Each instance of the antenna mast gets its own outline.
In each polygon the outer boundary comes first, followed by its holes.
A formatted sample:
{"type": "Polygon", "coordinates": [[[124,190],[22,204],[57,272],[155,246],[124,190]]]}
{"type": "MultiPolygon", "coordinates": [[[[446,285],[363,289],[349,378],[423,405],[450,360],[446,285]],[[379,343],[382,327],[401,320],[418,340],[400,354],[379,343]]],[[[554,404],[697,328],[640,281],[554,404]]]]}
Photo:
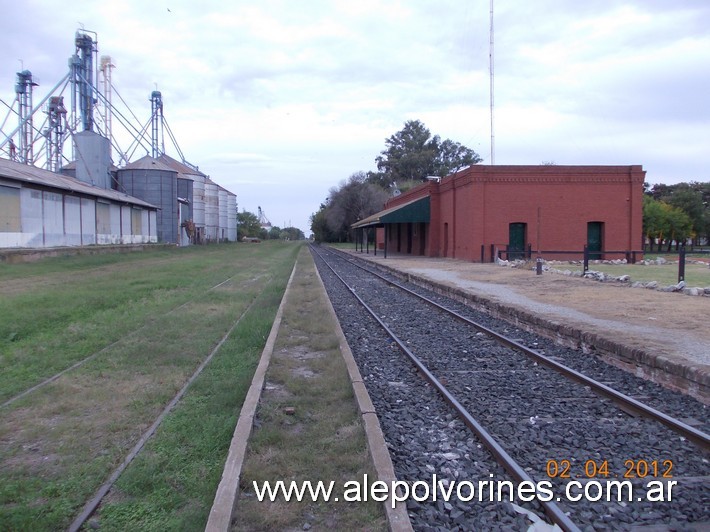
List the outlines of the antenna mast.
{"type": "Polygon", "coordinates": [[[495,153],[494,130],[494,0],[490,0],[490,27],[489,58],[490,80],[490,120],[491,142],[491,165],[495,165],[495,153]]]}

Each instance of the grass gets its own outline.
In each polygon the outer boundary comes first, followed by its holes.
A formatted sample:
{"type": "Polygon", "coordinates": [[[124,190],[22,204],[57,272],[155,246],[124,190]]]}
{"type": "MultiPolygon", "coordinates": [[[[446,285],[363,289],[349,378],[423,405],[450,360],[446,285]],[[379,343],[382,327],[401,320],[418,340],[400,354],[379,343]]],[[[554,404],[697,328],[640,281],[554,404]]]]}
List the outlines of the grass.
{"type": "MultiPolygon", "coordinates": [[[[656,281],[661,286],[674,285],[678,283],[678,263],[673,263],[660,265],[656,264],[647,265],[637,264],[597,264],[590,261],[589,270],[600,271],[615,277],[626,275],[630,276],[631,281],[645,282],[656,281]]],[[[710,287],[710,267],[706,264],[692,264],[686,263],[685,272],[686,287],[710,287]]],[[[568,269],[572,271],[582,271],[582,265],[578,264],[556,265],[556,269],[568,269]]]]}
{"type": "Polygon", "coordinates": [[[192,529],[204,526],[239,409],[300,245],[274,242],[257,246],[227,245],[153,251],[143,253],[51,259],[28,265],[0,265],[1,313],[12,318],[0,328],[0,396],[4,400],[91,354],[98,353],[92,360],[50,384],[0,410],[0,524],[9,529],[54,530],[67,527],[89,497],[120,462],[159,413],[252,302],[256,302],[142,453],[131,465],[96,517],[102,529],[192,529]]]}
{"type": "Polygon", "coordinates": [[[327,311],[325,297],[319,289],[314,264],[307,250],[302,250],[267,376],[242,474],[233,530],[299,530],[311,527],[315,530],[387,530],[383,507],[372,501],[365,503],[294,501],[258,502],[252,483],[287,481],[335,482],[333,493],[343,501],[342,486],[349,480],[361,481],[364,474],[376,479],[368,454],[364,430],[334,330],[335,325],[327,311]]]}

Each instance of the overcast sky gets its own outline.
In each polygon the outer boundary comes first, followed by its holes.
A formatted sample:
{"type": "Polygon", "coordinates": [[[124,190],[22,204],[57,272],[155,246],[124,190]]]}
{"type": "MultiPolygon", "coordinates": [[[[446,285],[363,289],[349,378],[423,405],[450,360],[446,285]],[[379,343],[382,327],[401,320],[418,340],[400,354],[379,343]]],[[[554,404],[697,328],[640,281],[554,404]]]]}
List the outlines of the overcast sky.
{"type": "MultiPolygon", "coordinates": [[[[35,104],[63,77],[74,48],[74,32],[81,27],[97,33],[99,54],[113,57],[113,86],[142,124],[150,119],[150,92],[162,91],[166,119],[185,157],[218,183],[238,195],[238,207],[255,213],[260,205],[274,226],[293,225],[310,234],[309,217],[327,197],[329,189],[356,172],[372,170],[386,138],[400,130],[407,120],[418,119],[433,133],[471,147],[491,165],[489,70],[490,0],[324,0],[84,1],[29,0],[3,3],[0,25],[0,99],[12,103],[16,72],[25,67],[41,82],[35,93],[35,104]]],[[[710,2],[705,0],[496,0],[494,10],[494,104],[495,164],[643,165],[648,183],[710,181],[710,2]]],[[[166,152],[177,158],[177,153],[168,142],[166,152]]]]}

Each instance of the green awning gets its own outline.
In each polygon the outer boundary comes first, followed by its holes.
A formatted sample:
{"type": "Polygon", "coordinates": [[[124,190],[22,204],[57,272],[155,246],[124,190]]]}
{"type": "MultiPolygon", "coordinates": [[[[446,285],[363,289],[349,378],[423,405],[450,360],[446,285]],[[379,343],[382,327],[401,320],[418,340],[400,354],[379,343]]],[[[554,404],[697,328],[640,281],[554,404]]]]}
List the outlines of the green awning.
{"type": "Polygon", "coordinates": [[[430,223],[430,197],[426,196],[379,212],[361,220],[352,225],[353,229],[399,223],[430,223]]]}

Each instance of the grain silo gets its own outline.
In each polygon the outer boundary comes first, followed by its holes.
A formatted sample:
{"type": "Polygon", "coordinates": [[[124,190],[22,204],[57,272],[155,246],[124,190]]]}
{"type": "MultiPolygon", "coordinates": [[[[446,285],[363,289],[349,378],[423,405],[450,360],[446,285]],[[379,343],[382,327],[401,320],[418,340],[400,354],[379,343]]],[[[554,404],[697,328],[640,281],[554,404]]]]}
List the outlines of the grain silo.
{"type": "Polygon", "coordinates": [[[237,239],[237,196],[232,193],[228,193],[227,200],[227,240],[234,243],[237,239]]]}
{"type": "Polygon", "coordinates": [[[219,202],[218,185],[208,178],[205,181],[205,239],[208,242],[218,240],[219,214],[219,202]]]}
{"type": "Polygon", "coordinates": [[[193,221],[195,225],[196,234],[195,239],[196,243],[202,243],[205,237],[205,176],[201,174],[193,176],[193,221]]]}
{"type": "Polygon", "coordinates": [[[117,175],[120,190],[124,192],[158,207],[157,224],[157,233],[158,241],[162,243],[178,243],[180,224],[178,202],[178,185],[177,172],[165,164],[149,156],[146,156],[118,170],[117,175]]]}
{"type": "MultiPolygon", "coordinates": [[[[189,220],[194,224],[194,232],[191,236],[192,242],[198,244],[203,242],[205,238],[205,183],[206,175],[199,171],[197,168],[186,163],[180,162],[165,154],[163,154],[157,159],[178,172],[178,183],[180,179],[189,179],[192,183],[192,192],[189,198],[190,212],[190,216],[189,220]]],[[[183,216],[182,219],[184,223],[187,219],[183,216]]]]}
{"type": "Polygon", "coordinates": [[[226,241],[228,234],[227,211],[228,213],[228,191],[221,187],[218,187],[219,211],[219,218],[218,216],[219,224],[218,237],[220,241],[226,241]]]}

